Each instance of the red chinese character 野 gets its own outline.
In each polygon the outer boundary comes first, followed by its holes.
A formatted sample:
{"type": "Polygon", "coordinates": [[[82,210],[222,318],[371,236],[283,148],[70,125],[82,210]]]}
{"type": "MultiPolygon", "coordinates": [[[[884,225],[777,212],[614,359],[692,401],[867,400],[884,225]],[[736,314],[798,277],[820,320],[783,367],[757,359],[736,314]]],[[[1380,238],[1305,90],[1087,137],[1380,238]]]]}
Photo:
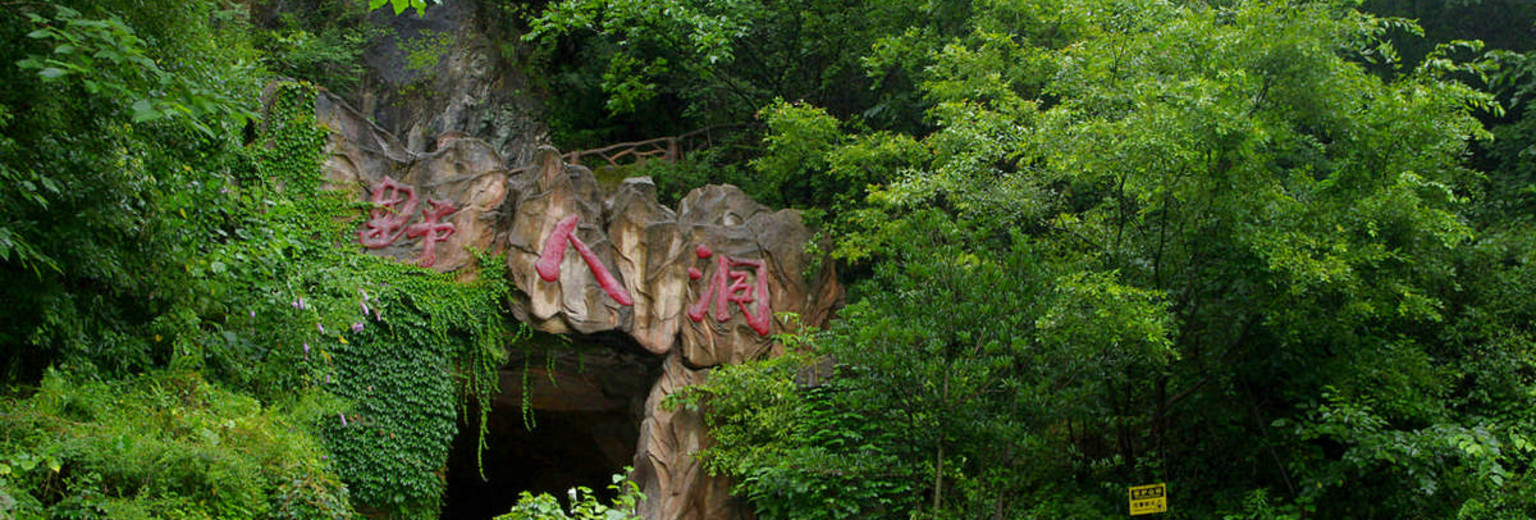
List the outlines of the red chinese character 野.
{"type": "Polygon", "coordinates": [[[547,282],[553,282],[558,279],[560,268],[568,245],[573,245],[593,274],[604,291],[622,306],[632,306],[634,302],[630,294],[606,268],[589,247],[576,236],[574,232],[578,222],[578,215],[571,215],[558,222],[544,244],[535,267],[540,277],[547,282]]]}
{"type": "MultiPolygon", "coordinates": [[[[687,316],[695,322],[702,322],[708,310],[712,310],[715,320],[721,323],[730,319],[728,303],[735,303],[745,316],[749,326],[761,335],[767,335],[770,331],[771,319],[770,296],[767,280],[766,263],[761,260],[734,259],[722,254],[716,257],[716,266],[713,276],[704,293],[688,310],[687,316]],[[756,272],[730,269],[744,266],[755,268],[756,272]],[[755,285],[746,280],[755,274],[755,285]],[[756,311],[749,310],[748,304],[754,305],[756,311]]],[[[706,246],[700,246],[696,249],[698,258],[708,258],[714,255],[706,246]]],[[[690,279],[699,280],[703,275],[697,268],[689,268],[690,279]]]]}
{"type": "Polygon", "coordinates": [[[435,244],[452,236],[456,231],[455,224],[440,222],[442,218],[457,210],[452,203],[435,199],[429,200],[430,208],[422,211],[423,222],[407,226],[419,202],[414,188],[386,176],[373,190],[371,200],[374,206],[369,213],[370,218],[359,233],[359,242],[369,249],[378,249],[392,245],[402,234],[407,238],[424,237],[423,252],[419,264],[430,268],[435,262],[435,244]]]}
{"type": "Polygon", "coordinates": [[[393,243],[402,233],[405,226],[418,204],[418,200],[414,188],[400,183],[387,176],[373,189],[371,201],[374,206],[369,212],[370,217],[363,230],[359,232],[360,242],[367,248],[376,249],[385,247],[393,243]]]}

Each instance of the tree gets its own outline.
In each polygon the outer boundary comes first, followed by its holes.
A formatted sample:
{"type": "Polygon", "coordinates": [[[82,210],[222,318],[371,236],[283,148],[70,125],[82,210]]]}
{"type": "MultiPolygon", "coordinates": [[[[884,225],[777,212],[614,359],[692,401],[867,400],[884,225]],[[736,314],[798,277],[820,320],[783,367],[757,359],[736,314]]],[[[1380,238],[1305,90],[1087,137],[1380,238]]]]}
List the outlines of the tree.
{"type": "MultiPolygon", "coordinates": [[[[977,5],[964,34],[939,40],[891,37],[871,65],[922,64],[916,77],[938,129],[915,137],[927,153],[902,155],[901,172],[836,221],[839,257],[871,266],[874,275],[821,347],[840,362],[834,411],[855,411],[919,449],[889,452],[932,480],[912,485],[934,499],[920,509],[1007,517],[1028,507],[997,496],[1034,496],[1038,515],[1112,514],[1126,485],[1162,481],[1211,502],[1184,506],[1198,516],[1265,508],[1289,513],[1369,518],[1471,511],[1519,493],[1512,468],[1524,468],[1527,456],[1498,448],[1522,443],[1519,431],[1454,402],[1483,391],[1519,393],[1526,383],[1494,376],[1471,386],[1441,366],[1479,359],[1521,326],[1504,325],[1449,344],[1442,334],[1467,309],[1453,303],[1467,295],[1451,281],[1477,232],[1466,219],[1481,178],[1463,162],[1472,141],[1489,137],[1473,112],[1498,109],[1491,98],[1456,79],[1486,69],[1485,64],[1456,62],[1446,46],[1391,79],[1372,74],[1363,63],[1382,55],[1383,36],[1407,21],[1376,18],[1330,2],[1201,4],[1109,1],[1055,5],[1006,1],[977,5]],[[1013,424],[1010,436],[956,430],[961,425],[1013,424]],[[1023,461],[1016,468],[996,461],[1009,445],[1023,461]],[[988,444],[1000,438],[1027,439],[1026,445],[988,444]],[[977,292],[956,291],[974,278],[977,292]]],[[[726,469],[751,486],[764,463],[726,469]]],[[[1494,371],[1528,366],[1529,360],[1515,355],[1494,371]]],[[[844,137],[821,160],[856,146],[844,137]]],[[[1519,268],[1484,289],[1518,279],[1519,268]]]]}
{"type": "Polygon", "coordinates": [[[546,56],[555,54],[577,58],[551,60],[549,74],[561,83],[550,87],[552,102],[568,110],[589,108],[580,99],[602,100],[601,111],[583,111],[577,117],[600,121],[606,113],[644,127],[663,120],[677,126],[676,134],[706,125],[737,124],[749,121],[754,113],[778,99],[815,104],[842,118],[855,117],[877,127],[915,130],[923,126],[921,100],[915,97],[902,69],[871,76],[862,64],[879,40],[911,30],[944,35],[965,21],[968,2],[862,2],[845,0],[794,2],[665,0],[661,1],[566,0],[552,3],[532,21],[526,39],[542,44],[546,56]]]}
{"type": "Polygon", "coordinates": [[[10,81],[0,100],[0,200],[8,210],[0,220],[0,267],[11,280],[0,295],[15,311],[0,320],[0,341],[19,354],[7,357],[5,381],[35,381],[48,363],[64,362],[120,375],[168,360],[170,343],[152,340],[172,335],[168,298],[191,289],[186,264],[202,236],[185,212],[224,207],[218,193],[233,159],[228,151],[239,139],[257,92],[256,75],[237,65],[242,48],[238,28],[214,29],[207,21],[220,13],[211,2],[195,2],[177,10],[130,10],[111,2],[67,2],[45,7],[29,5],[0,12],[0,30],[8,44],[0,56],[10,81]]]}

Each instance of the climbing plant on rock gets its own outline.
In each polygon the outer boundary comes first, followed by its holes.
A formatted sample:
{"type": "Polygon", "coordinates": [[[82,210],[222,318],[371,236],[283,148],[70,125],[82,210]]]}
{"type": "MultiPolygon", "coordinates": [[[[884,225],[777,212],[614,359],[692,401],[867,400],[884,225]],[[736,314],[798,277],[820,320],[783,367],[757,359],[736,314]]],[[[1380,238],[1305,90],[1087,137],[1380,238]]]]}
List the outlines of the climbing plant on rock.
{"type": "MultiPolygon", "coordinates": [[[[272,189],[265,217],[282,222],[283,229],[300,231],[272,248],[272,270],[283,273],[279,283],[263,286],[270,312],[300,326],[255,333],[276,347],[267,352],[269,375],[257,379],[324,391],[344,398],[349,404],[320,420],[319,429],[359,509],[383,511],[397,518],[436,518],[444,485],[444,467],[450,443],[459,430],[456,409],[474,398],[481,406],[480,428],[483,443],[485,405],[497,392],[497,369],[506,354],[502,347],[518,342],[522,330],[502,314],[510,287],[496,268],[483,269],[477,282],[460,283],[448,275],[357,252],[353,242],[360,212],[336,192],[321,192],[321,171],[326,133],[314,120],[312,87],[289,82],[274,88],[266,119],[267,133],[252,183],[272,189]]],[[[502,264],[498,259],[481,257],[485,266],[502,264]]]]}
{"type": "Polygon", "coordinates": [[[509,287],[501,279],[484,279],[471,285],[461,285],[444,276],[380,260],[370,270],[379,280],[360,292],[355,309],[372,311],[324,339],[335,374],[323,387],[352,401],[348,410],[325,420],[325,436],[338,462],[340,474],[350,485],[358,502],[374,507],[398,512],[402,518],[435,518],[444,485],[443,466],[451,443],[459,428],[454,407],[466,398],[477,398],[482,415],[477,424],[485,425],[483,414],[496,391],[496,370],[504,355],[502,345],[517,337],[509,323],[499,314],[509,287]]]}

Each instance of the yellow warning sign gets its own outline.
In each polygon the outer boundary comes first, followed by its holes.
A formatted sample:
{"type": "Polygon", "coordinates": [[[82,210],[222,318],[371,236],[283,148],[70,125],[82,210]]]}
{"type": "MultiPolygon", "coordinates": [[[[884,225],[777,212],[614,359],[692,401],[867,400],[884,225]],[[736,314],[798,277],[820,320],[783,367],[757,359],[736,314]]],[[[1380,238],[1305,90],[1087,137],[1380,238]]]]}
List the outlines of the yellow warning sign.
{"type": "Polygon", "coordinates": [[[1167,503],[1166,484],[1159,484],[1129,487],[1129,500],[1130,516],[1147,514],[1162,513],[1167,512],[1167,503]]]}

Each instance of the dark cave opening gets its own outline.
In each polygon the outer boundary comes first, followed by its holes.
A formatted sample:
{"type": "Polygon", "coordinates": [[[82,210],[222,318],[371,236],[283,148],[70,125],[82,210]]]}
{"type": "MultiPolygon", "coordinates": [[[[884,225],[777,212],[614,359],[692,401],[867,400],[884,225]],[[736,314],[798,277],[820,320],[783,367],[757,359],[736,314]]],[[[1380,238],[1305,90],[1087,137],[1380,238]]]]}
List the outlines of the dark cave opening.
{"type": "Polygon", "coordinates": [[[441,517],[448,520],[485,520],[509,512],[521,492],[547,493],[567,504],[567,490],[584,485],[607,501],[613,475],[632,465],[646,398],[660,371],[661,358],[648,353],[623,334],[607,333],[592,335],[540,335],[517,349],[500,371],[501,392],[487,416],[486,446],[477,462],[478,410],[472,405],[451,448],[447,465],[447,487],[441,517]],[[524,420],[524,388],[529,395],[531,430],[524,420]]]}

